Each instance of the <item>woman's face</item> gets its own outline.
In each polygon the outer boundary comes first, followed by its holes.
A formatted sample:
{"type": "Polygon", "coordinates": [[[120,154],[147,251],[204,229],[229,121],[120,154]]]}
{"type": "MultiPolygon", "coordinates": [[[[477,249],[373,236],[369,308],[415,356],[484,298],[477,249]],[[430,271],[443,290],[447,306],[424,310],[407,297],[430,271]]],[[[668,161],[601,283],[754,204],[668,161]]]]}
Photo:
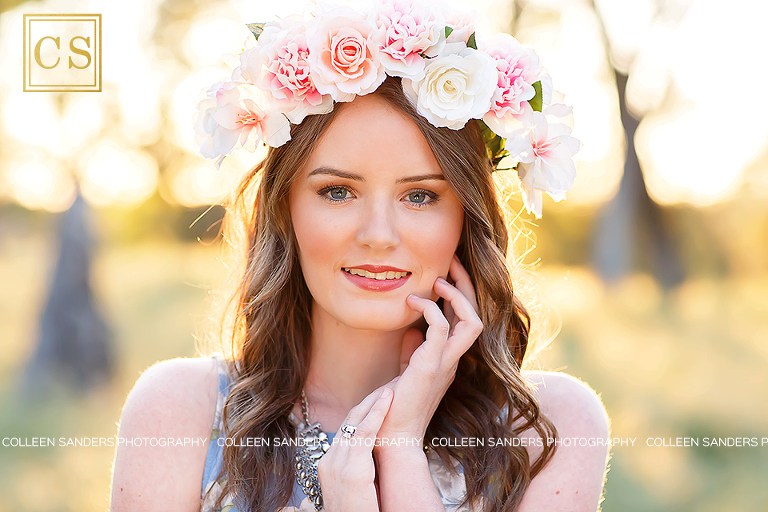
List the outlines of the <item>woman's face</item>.
{"type": "Polygon", "coordinates": [[[342,109],[320,139],[291,189],[289,197],[290,213],[298,245],[301,268],[315,303],[339,322],[358,329],[393,330],[406,327],[420,320],[422,315],[406,306],[406,298],[410,293],[438,300],[432,286],[438,276],[446,277],[461,236],[464,214],[463,207],[447,182],[428,144],[415,123],[375,94],[357,97],[342,109]],[[359,269],[366,265],[390,267],[409,273],[405,278],[383,280],[349,274],[345,269],[359,269]]]}

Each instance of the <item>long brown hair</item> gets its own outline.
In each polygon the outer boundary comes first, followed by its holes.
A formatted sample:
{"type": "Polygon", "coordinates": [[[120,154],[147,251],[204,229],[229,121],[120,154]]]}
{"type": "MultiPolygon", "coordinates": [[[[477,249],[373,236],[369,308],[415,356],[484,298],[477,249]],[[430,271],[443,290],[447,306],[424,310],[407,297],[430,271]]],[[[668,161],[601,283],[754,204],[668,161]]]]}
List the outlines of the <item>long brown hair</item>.
{"type": "MultiPolygon", "coordinates": [[[[463,464],[468,502],[474,505],[481,495],[492,511],[516,511],[529,484],[551,458],[556,448],[546,442],[557,435],[555,427],[543,414],[519,372],[528,346],[531,318],[515,292],[507,260],[509,238],[503,208],[494,185],[491,166],[477,121],[470,120],[462,130],[435,127],[419,114],[404,95],[398,78],[388,77],[374,93],[414,121],[429,144],[447,180],[465,208],[465,220],[457,254],[472,278],[484,331],[460,360],[455,377],[428,426],[425,438],[511,438],[532,427],[544,442],[542,454],[532,463],[524,446],[454,446],[431,447],[451,471],[454,459],[463,464]]],[[[219,337],[231,341],[233,384],[224,406],[225,436],[239,441],[244,438],[296,438],[296,428],[288,418],[303,389],[310,359],[310,315],[312,299],[301,272],[287,201],[290,188],[321,135],[345,104],[340,103],[328,114],[308,116],[300,125],[291,125],[291,140],[278,148],[269,148],[266,157],[240,180],[227,207],[223,230],[233,256],[231,289],[224,297],[219,337]]],[[[246,446],[238,441],[223,448],[223,467],[217,478],[227,478],[215,508],[228,493],[249,511],[270,512],[288,504],[295,479],[293,446],[246,446]]]]}

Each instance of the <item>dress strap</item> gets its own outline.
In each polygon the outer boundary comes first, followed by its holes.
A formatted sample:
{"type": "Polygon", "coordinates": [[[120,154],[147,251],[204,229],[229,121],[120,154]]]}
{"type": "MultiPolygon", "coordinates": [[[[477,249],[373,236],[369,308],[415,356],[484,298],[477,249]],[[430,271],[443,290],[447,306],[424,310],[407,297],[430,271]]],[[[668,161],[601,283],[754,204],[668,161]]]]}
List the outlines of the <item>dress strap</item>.
{"type": "Polygon", "coordinates": [[[222,465],[222,446],[219,446],[219,438],[224,436],[223,421],[223,413],[224,403],[231,384],[224,357],[221,353],[216,352],[207,357],[213,358],[216,362],[218,370],[218,385],[215,416],[211,431],[209,442],[209,446],[206,458],[204,472],[201,489],[201,498],[204,494],[217,475],[222,465]]]}

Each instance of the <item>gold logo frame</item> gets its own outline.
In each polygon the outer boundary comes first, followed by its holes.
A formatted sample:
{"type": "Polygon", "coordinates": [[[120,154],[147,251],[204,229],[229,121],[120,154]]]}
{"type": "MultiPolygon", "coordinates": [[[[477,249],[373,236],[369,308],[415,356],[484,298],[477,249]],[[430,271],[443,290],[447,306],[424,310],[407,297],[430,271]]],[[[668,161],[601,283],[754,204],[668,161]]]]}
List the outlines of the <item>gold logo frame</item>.
{"type": "Polygon", "coordinates": [[[24,52],[23,60],[24,72],[24,92],[102,92],[102,84],[101,14],[24,14],[23,44],[24,52]],[[94,23],[94,45],[95,55],[89,65],[94,65],[93,82],[86,84],[63,85],[53,84],[31,84],[32,57],[33,53],[30,38],[30,26],[35,21],[39,22],[50,21],[90,21],[94,23]]]}

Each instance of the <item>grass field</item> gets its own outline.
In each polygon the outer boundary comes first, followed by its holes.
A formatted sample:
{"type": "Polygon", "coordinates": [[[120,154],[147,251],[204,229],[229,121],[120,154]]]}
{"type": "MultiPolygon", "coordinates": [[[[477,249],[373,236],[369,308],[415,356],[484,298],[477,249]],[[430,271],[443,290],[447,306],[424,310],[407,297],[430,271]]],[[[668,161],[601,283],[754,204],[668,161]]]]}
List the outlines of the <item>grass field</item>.
{"type": "MultiPolygon", "coordinates": [[[[633,447],[614,447],[602,510],[606,512],[767,511],[768,443],[761,447],[648,447],[646,439],[744,437],[768,438],[768,375],[768,278],[693,280],[666,294],[646,275],[634,275],[607,289],[588,269],[573,267],[543,267],[540,271],[542,297],[561,316],[562,331],[538,357],[538,367],[565,371],[585,381],[600,393],[612,419],[612,437],[637,438],[633,447]]],[[[18,398],[15,382],[34,345],[37,319],[48,282],[55,247],[40,236],[4,238],[0,244],[0,340],[0,437],[114,437],[124,399],[141,371],[160,359],[196,355],[195,334],[200,333],[210,306],[207,292],[221,272],[216,246],[160,242],[103,248],[97,252],[92,273],[95,292],[114,332],[119,369],[112,383],[84,397],[62,391],[36,404],[18,398]]],[[[0,511],[107,511],[113,447],[0,448],[0,511]]]]}

